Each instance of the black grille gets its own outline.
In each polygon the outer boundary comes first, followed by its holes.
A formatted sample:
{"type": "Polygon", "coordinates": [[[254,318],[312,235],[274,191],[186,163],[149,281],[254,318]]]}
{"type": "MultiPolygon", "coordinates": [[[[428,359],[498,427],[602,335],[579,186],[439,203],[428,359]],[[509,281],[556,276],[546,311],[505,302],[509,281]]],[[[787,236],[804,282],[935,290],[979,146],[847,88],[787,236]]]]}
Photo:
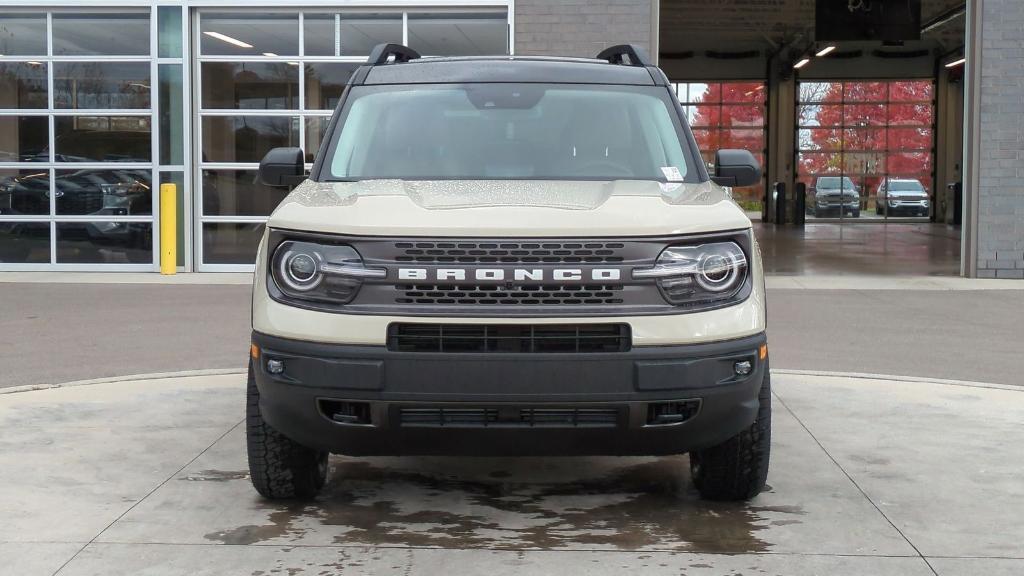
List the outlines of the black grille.
{"type": "Polygon", "coordinates": [[[452,242],[395,242],[397,262],[442,263],[617,263],[625,261],[620,251],[626,246],[620,242],[452,242]]]}
{"type": "Polygon", "coordinates": [[[477,407],[463,408],[433,407],[399,408],[399,421],[402,427],[436,428],[485,428],[489,427],[520,428],[615,428],[618,424],[620,410],[614,407],[598,408],[477,407]]]}
{"type": "Polygon", "coordinates": [[[415,324],[390,324],[388,331],[388,350],[404,352],[465,353],[607,353],[628,351],[632,343],[628,324],[533,325],[415,324]]]}
{"type": "Polygon", "coordinates": [[[496,285],[474,285],[466,286],[444,285],[406,285],[396,285],[397,295],[394,301],[399,304],[486,305],[589,305],[620,304],[624,301],[621,294],[623,285],[531,285],[515,286],[509,289],[496,285]]]}
{"type": "Polygon", "coordinates": [[[104,199],[102,191],[96,190],[82,190],[67,193],[57,198],[57,209],[58,213],[69,214],[92,214],[100,211],[103,207],[103,203],[104,199]]]}

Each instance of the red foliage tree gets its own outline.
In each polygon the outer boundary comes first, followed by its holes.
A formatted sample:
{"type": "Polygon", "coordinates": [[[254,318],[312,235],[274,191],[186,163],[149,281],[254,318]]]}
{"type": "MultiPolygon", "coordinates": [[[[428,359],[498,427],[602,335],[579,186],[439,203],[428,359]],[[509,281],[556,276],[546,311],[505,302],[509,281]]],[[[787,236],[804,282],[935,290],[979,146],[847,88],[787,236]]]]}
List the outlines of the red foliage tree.
{"type": "MultiPolygon", "coordinates": [[[[748,149],[763,163],[765,114],[765,85],[761,83],[731,83],[708,84],[702,94],[690,100],[694,107],[692,126],[695,138],[705,160],[712,163],[715,151],[726,148],[748,149]]],[[[756,203],[761,200],[764,184],[735,190],[734,197],[738,200],[756,203]]]]}
{"type": "Polygon", "coordinates": [[[695,132],[700,150],[712,152],[724,148],[737,148],[746,149],[758,155],[762,153],[764,146],[765,105],[764,85],[760,83],[724,83],[722,84],[709,84],[702,95],[694,99],[695,107],[693,126],[699,127],[695,132]]]}
{"type": "Polygon", "coordinates": [[[930,180],[933,112],[932,99],[933,89],[930,81],[898,81],[888,82],[809,83],[801,86],[800,125],[810,127],[800,131],[800,149],[817,151],[801,154],[800,163],[801,173],[806,176],[818,174],[846,174],[868,187],[862,193],[872,190],[885,175],[919,178],[927,184],[930,180]]]}

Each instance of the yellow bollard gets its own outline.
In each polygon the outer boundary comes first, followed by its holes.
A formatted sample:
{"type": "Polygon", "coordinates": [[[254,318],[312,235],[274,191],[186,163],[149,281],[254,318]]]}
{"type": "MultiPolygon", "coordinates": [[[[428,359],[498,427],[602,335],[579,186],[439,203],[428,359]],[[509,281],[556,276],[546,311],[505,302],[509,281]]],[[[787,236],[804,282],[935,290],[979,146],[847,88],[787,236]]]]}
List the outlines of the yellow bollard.
{"type": "Polygon", "coordinates": [[[161,274],[170,275],[176,274],[177,269],[176,240],[176,200],[177,194],[176,185],[172,183],[165,183],[160,185],[160,266],[161,274]]]}

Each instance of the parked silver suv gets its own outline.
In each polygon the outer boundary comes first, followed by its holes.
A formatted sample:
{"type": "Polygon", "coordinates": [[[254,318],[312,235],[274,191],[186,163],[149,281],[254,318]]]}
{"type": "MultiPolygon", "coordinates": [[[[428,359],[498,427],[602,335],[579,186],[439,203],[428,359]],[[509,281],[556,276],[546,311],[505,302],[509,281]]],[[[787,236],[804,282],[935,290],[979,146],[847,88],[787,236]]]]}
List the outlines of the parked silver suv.
{"type": "Polygon", "coordinates": [[[928,191],[920,181],[916,179],[888,178],[882,180],[878,187],[876,195],[876,213],[881,215],[886,214],[892,216],[912,216],[927,217],[930,213],[930,205],[928,191]]]}

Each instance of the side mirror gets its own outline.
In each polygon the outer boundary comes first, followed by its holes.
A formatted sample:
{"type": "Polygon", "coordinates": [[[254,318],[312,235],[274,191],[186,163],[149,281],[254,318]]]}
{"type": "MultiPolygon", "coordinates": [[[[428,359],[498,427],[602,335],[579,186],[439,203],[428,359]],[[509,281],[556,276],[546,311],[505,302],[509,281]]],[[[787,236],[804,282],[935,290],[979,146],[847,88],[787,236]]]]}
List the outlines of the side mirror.
{"type": "Polygon", "coordinates": [[[734,149],[724,149],[716,152],[714,174],[711,179],[719,185],[733,187],[751,186],[759,183],[761,179],[761,168],[753,154],[746,150],[734,149]]]}
{"type": "Polygon", "coordinates": [[[287,187],[294,186],[302,182],[306,176],[304,166],[304,154],[302,148],[292,147],[282,147],[271,149],[262,159],[259,166],[259,181],[265,185],[275,187],[287,187]]]}

